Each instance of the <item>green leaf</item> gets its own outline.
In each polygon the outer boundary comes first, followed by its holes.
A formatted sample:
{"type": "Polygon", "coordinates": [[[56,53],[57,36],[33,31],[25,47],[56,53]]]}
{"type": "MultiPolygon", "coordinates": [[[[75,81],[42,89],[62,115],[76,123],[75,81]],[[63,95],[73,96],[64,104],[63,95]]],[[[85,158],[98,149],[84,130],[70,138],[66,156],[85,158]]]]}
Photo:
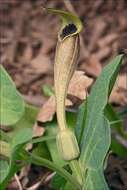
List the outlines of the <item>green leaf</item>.
{"type": "Polygon", "coordinates": [[[0,163],[0,184],[1,184],[8,174],[9,170],[9,166],[7,161],[1,160],[0,163]]]}
{"type": "Polygon", "coordinates": [[[83,190],[109,190],[109,189],[105,180],[104,177],[102,168],[98,168],[98,170],[90,169],[88,170],[88,174],[85,182],[83,186],[83,190]]]}
{"type": "Polygon", "coordinates": [[[16,160],[20,160],[21,157],[20,154],[23,148],[28,141],[29,140],[32,138],[32,129],[28,128],[24,129],[23,129],[17,134],[16,135],[12,140],[11,145],[10,143],[11,149],[10,164],[8,168],[8,172],[6,176],[0,185],[0,189],[3,190],[4,190],[12,176],[21,168],[28,164],[29,161],[22,164],[17,165],[15,162],[16,160]]]}
{"type": "Polygon", "coordinates": [[[19,154],[24,146],[26,142],[27,143],[32,137],[32,130],[31,128],[28,128],[20,130],[20,132],[16,134],[10,142],[12,144],[5,143],[7,142],[2,141],[2,145],[6,146],[5,148],[3,147],[4,149],[3,154],[4,154],[10,157],[10,166],[8,166],[8,169],[6,175],[1,182],[2,182],[0,188],[1,190],[5,189],[5,188],[8,183],[8,182],[14,174],[17,171],[22,167],[27,164],[27,162],[21,165],[16,165],[15,162],[18,158],[18,160],[20,159],[20,155],[19,154]],[[12,153],[9,153],[10,152],[12,153]]]}
{"type": "MultiPolygon", "coordinates": [[[[81,130],[82,126],[84,129],[84,122],[85,112],[85,108],[84,103],[80,105],[78,112],[78,114],[76,126],[76,136],[78,140],[79,138],[80,133],[81,135],[81,130]]],[[[116,140],[115,140],[113,136],[111,139],[111,147],[110,147],[113,152],[124,158],[126,158],[127,156],[127,152],[126,148],[124,148],[122,144],[121,144],[116,140]]],[[[110,104],[107,104],[105,108],[105,115],[108,119],[110,121],[116,121],[120,120],[120,119],[119,115],[118,115],[110,104]]],[[[122,122],[118,122],[120,123],[115,123],[112,125],[110,125],[112,129],[113,128],[116,131],[122,136],[125,137],[125,134],[122,128],[122,122]]]]}
{"type": "Polygon", "coordinates": [[[109,148],[111,139],[110,138],[110,125],[107,119],[102,116],[99,122],[98,122],[96,130],[93,127],[92,132],[90,138],[88,133],[87,137],[84,142],[86,146],[85,145],[84,158],[86,159],[82,160],[82,163],[86,170],[88,168],[97,169],[101,166],[103,166],[103,163],[107,152],[109,148]]]}
{"type": "Polygon", "coordinates": [[[38,165],[44,166],[51,169],[55,171],[59,174],[65,178],[65,180],[69,181],[70,183],[74,185],[77,189],[80,189],[80,186],[75,178],[68,172],[63,168],[62,168],[58,165],[46,159],[42,158],[38,156],[36,156],[24,150],[23,154],[24,153],[25,153],[24,158],[26,160],[30,160],[30,162],[35,164],[38,165]]]}
{"type": "Polygon", "coordinates": [[[111,147],[110,147],[112,151],[118,155],[123,158],[127,158],[127,149],[121,144],[113,137],[111,139],[111,147]]]}
{"type": "Polygon", "coordinates": [[[13,82],[1,64],[0,67],[0,81],[1,85],[0,90],[0,108],[1,106],[0,113],[1,117],[0,124],[3,125],[8,126],[6,125],[11,125],[17,122],[23,116],[24,112],[24,102],[20,95],[16,89],[16,88],[13,82]]]}
{"type": "Polygon", "coordinates": [[[20,160],[21,158],[20,154],[23,148],[27,142],[31,140],[32,136],[32,128],[35,122],[37,114],[38,114],[39,110],[39,108],[26,104],[25,105],[25,113],[23,118],[14,125],[12,126],[13,130],[6,135],[4,133],[2,136],[3,139],[8,141],[8,138],[11,145],[11,155],[9,171],[8,175],[6,177],[0,186],[0,189],[3,190],[4,190],[8,183],[11,178],[14,174],[16,172],[21,168],[28,164],[29,162],[29,161],[22,164],[15,164],[16,159],[17,160],[20,160]]]}
{"type": "Polygon", "coordinates": [[[16,171],[17,171],[22,167],[27,164],[28,164],[27,162],[19,165],[16,165],[15,162],[16,160],[20,160],[20,154],[19,154],[22,150],[24,146],[32,137],[32,129],[30,128],[25,128],[27,129],[23,129],[17,133],[15,137],[13,137],[11,144],[11,150],[10,167],[8,169],[8,175],[6,175],[6,177],[2,183],[0,187],[2,189],[0,190],[4,190],[9,181],[16,171]]]}
{"type": "Polygon", "coordinates": [[[56,164],[61,166],[61,168],[64,164],[65,166],[65,162],[62,161],[59,155],[56,144],[56,137],[55,139],[58,129],[56,116],[56,114],[51,122],[39,123],[39,125],[41,125],[47,128],[46,129],[46,130],[43,137],[46,138],[47,138],[46,144],[50,153],[52,159],[55,164],[56,162],[56,164]],[[50,140],[48,139],[51,138],[50,140]]]}
{"type": "Polygon", "coordinates": [[[32,149],[32,154],[42,157],[46,159],[51,160],[51,157],[47,146],[45,142],[41,142],[39,143],[38,143],[36,147],[32,149]]]}
{"type": "MultiPolygon", "coordinates": [[[[54,177],[52,178],[52,182],[51,183],[53,188],[56,188],[62,190],[77,190],[77,188],[66,180],[64,179],[66,178],[64,178],[57,173],[56,173],[54,177]]],[[[66,169],[66,171],[68,171],[71,175],[72,173],[72,172],[69,166],[70,165],[67,165],[62,168],[66,169]]]]}
{"type": "Polygon", "coordinates": [[[56,139],[56,135],[53,135],[45,136],[45,132],[43,135],[43,136],[36,138],[35,138],[28,142],[33,144],[38,143],[36,147],[33,149],[32,153],[41,157],[45,158],[49,160],[51,160],[51,156],[49,150],[47,146],[46,141],[54,140],[56,139]]]}
{"type": "MultiPolygon", "coordinates": [[[[36,120],[36,117],[40,109],[36,107],[26,104],[25,105],[25,113],[22,119],[16,123],[16,124],[12,126],[13,130],[7,134],[2,131],[2,139],[7,141],[8,142],[12,143],[11,148],[12,152],[11,157],[11,164],[9,170],[9,172],[6,178],[0,186],[1,190],[5,189],[5,188],[8,183],[8,182],[14,174],[16,172],[22,167],[27,164],[27,162],[22,165],[17,165],[15,164],[15,160],[20,159],[20,153],[24,146],[26,142],[30,141],[31,142],[32,133],[32,129],[34,124],[36,120]]],[[[36,141],[38,140],[34,139],[32,140],[36,140],[36,141]]],[[[40,140],[39,138],[38,141],[40,140]]]]}
{"type": "Polygon", "coordinates": [[[100,188],[101,189],[108,189],[108,188],[107,184],[105,187],[106,182],[104,181],[103,170],[104,165],[103,167],[105,157],[109,148],[111,139],[110,138],[110,125],[107,119],[103,117],[103,115],[104,109],[108,101],[108,99],[116,79],[116,77],[119,71],[121,63],[122,63],[123,55],[120,55],[109,64],[103,68],[102,72],[98,79],[96,81],[88,99],[87,110],[87,115],[85,124],[85,128],[82,139],[81,144],[81,155],[80,157],[82,165],[87,173],[87,183],[84,183],[84,190],[93,188],[93,183],[94,185],[94,189],[98,189],[99,186],[100,188]],[[102,171],[100,176],[99,172],[102,171]]]}
{"type": "Polygon", "coordinates": [[[59,190],[77,190],[77,188],[73,185],[71,183],[67,182],[64,187],[63,187],[59,190]]]}
{"type": "MultiPolygon", "coordinates": [[[[110,147],[112,151],[122,157],[122,158],[126,158],[127,156],[127,152],[126,148],[124,148],[122,144],[121,144],[115,139],[113,138],[115,137],[111,137],[111,145],[110,147]]],[[[84,103],[80,105],[78,112],[78,114],[76,126],[76,136],[78,140],[79,138],[80,133],[81,135],[81,130],[82,126],[84,129],[83,123],[84,125],[83,119],[84,121],[85,110],[84,110],[85,108],[84,103]]],[[[107,116],[108,120],[111,121],[118,121],[120,118],[116,112],[114,111],[113,107],[109,104],[107,104],[105,108],[105,116],[107,116]]],[[[113,125],[109,125],[112,126],[110,127],[116,130],[120,135],[124,137],[124,132],[122,128],[122,122],[118,122],[120,123],[114,123],[113,125]]]]}
{"type": "Polygon", "coordinates": [[[25,128],[21,130],[20,131],[20,132],[16,134],[17,135],[13,137],[11,144],[11,149],[13,150],[16,146],[27,142],[32,138],[33,130],[30,128],[25,128]]]}
{"type": "Polygon", "coordinates": [[[58,188],[59,189],[63,187],[66,183],[66,181],[63,177],[58,174],[55,174],[55,175],[52,180],[52,183],[51,184],[53,188],[58,188]]]}
{"type": "Polygon", "coordinates": [[[0,189],[2,190],[6,190],[5,189],[9,181],[14,174],[20,169],[26,165],[29,164],[29,160],[21,164],[18,164],[18,165],[14,162],[19,158],[19,154],[23,148],[24,144],[21,144],[19,145],[14,149],[12,154],[11,157],[10,161],[10,165],[8,169],[8,174],[7,174],[5,179],[4,179],[0,185],[0,189]]]}
{"type": "Polygon", "coordinates": [[[70,112],[66,111],[66,119],[67,125],[70,129],[74,131],[75,129],[76,124],[77,120],[77,113],[75,112],[70,112]]]}
{"type": "Polygon", "coordinates": [[[25,110],[24,115],[21,120],[20,120],[15,124],[12,126],[13,130],[8,133],[8,135],[11,139],[12,138],[24,128],[33,128],[34,125],[36,120],[37,115],[39,112],[40,108],[34,106],[28,105],[30,104],[25,104],[25,110]]]}
{"type": "Polygon", "coordinates": [[[87,98],[85,102],[86,103],[81,104],[78,110],[77,123],[76,124],[75,133],[79,146],[80,146],[81,141],[83,134],[84,129],[85,131],[85,126],[87,111],[87,101],[88,103],[87,98]]]}
{"type": "MultiPolygon", "coordinates": [[[[66,178],[64,178],[58,174],[56,173],[54,177],[52,179],[51,184],[53,188],[58,188],[59,189],[64,187],[67,181],[64,179],[66,178]]],[[[69,165],[65,165],[63,168],[67,170],[65,171],[67,171],[71,174],[72,173],[70,168],[69,165]]]]}
{"type": "Polygon", "coordinates": [[[10,142],[11,140],[11,139],[8,135],[7,133],[0,129],[0,140],[7,141],[5,142],[10,142]]]}
{"type": "Polygon", "coordinates": [[[119,116],[122,118],[126,117],[127,115],[127,107],[124,108],[118,112],[119,116]]]}
{"type": "MultiPolygon", "coordinates": [[[[52,158],[53,162],[62,167],[64,164],[65,166],[65,163],[61,158],[58,152],[56,144],[56,139],[52,139],[54,140],[46,141],[46,143],[52,158]]],[[[57,134],[58,127],[56,127],[55,125],[51,127],[48,127],[45,134],[46,136],[55,135],[57,134]]]]}
{"type": "Polygon", "coordinates": [[[63,11],[53,9],[49,8],[43,8],[47,11],[51,12],[56,13],[62,16],[62,22],[63,20],[62,27],[61,26],[60,31],[58,33],[58,39],[61,41],[65,39],[70,36],[73,36],[77,34],[81,31],[82,27],[82,24],[79,18],[71,13],[70,13],[63,11]]]}
{"type": "Polygon", "coordinates": [[[56,139],[56,135],[43,136],[45,135],[45,134],[42,136],[37,138],[36,138],[33,139],[29,142],[33,144],[37,143],[51,140],[55,140],[56,139]]]}
{"type": "Polygon", "coordinates": [[[81,155],[81,159],[82,163],[85,168],[90,167],[98,168],[100,164],[100,162],[103,162],[105,156],[108,150],[110,142],[110,135],[109,130],[107,126],[109,126],[109,124],[106,120],[106,119],[102,120],[102,115],[105,107],[108,101],[108,98],[110,94],[116,79],[116,77],[118,73],[123,59],[123,55],[121,55],[116,58],[113,61],[103,68],[102,72],[98,79],[96,81],[88,99],[87,110],[87,115],[86,119],[85,128],[82,139],[81,144],[82,148],[81,155]],[[102,149],[97,149],[97,147],[99,147],[102,149]]]}
{"type": "MultiPolygon", "coordinates": [[[[115,111],[111,105],[112,104],[107,104],[104,111],[105,116],[107,117],[110,122],[112,122],[120,120],[120,117],[119,116],[115,111]]],[[[122,120],[121,122],[115,123],[111,125],[112,130],[113,129],[123,137],[127,138],[127,136],[123,130],[123,125],[122,120]]]]}
{"type": "Polygon", "coordinates": [[[9,159],[10,155],[10,144],[8,142],[1,140],[0,141],[0,156],[3,156],[6,160],[6,158],[9,159]]]}
{"type": "Polygon", "coordinates": [[[45,134],[44,132],[43,136],[36,138],[35,138],[28,142],[33,144],[38,143],[34,149],[33,149],[32,153],[38,156],[45,158],[49,160],[52,160],[51,157],[48,147],[46,143],[46,141],[50,141],[51,140],[55,141],[56,137],[56,135],[53,135],[45,136],[45,134]]]}
{"type": "MultiPolygon", "coordinates": [[[[127,151],[125,147],[121,144],[112,136],[111,141],[111,150],[115,153],[124,158],[127,157],[127,151]]],[[[119,121],[120,119],[119,115],[118,115],[110,104],[107,104],[105,108],[105,115],[108,119],[110,122],[110,123],[115,121],[119,121]]],[[[123,125],[122,121],[117,123],[111,124],[111,128],[117,132],[120,136],[126,139],[127,137],[127,136],[123,129],[123,125]]]]}
{"type": "Polygon", "coordinates": [[[43,85],[42,88],[43,92],[45,96],[50,97],[53,93],[54,95],[54,92],[51,88],[51,87],[47,85],[43,85]]]}
{"type": "Polygon", "coordinates": [[[10,169],[9,176],[12,176],[14,173],[16,169],[17,171],[19,167],[20,169],[20,165],[16,165],[15,162],[16,160],[20,160],[21,157],[19,153],[21,152],[24,147],[32,137],[33,130],[30,128],[25,128],[23,129],[16,134],[15,137],[13,137],[11,144],[11,150],[10,169]]]}

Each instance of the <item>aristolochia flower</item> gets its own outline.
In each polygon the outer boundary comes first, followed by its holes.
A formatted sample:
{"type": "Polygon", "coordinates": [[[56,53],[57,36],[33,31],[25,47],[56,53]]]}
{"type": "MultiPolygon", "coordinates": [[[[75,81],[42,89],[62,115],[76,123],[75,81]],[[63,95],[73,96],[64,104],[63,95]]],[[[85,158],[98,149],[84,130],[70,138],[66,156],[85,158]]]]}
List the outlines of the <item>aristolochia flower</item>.
{"type": "Polygon", "coordinates": [[[56,51],[54,69],[55,94],[56,98],[56,108],[57,116],[59,131],[57,135],[56,142],[57,140],[57,146],[61,156],[64,161],[69,161],[75,159],[79,156],[79,149],[75,135],[73,133],[67,126],[65,114],[65,101],[67,93],[68,86],[77,65],[79,54],[80,45],[79,44],[79,33],[82,27],[81,21],[80,21],[78,17],[77,17],[72,14],[63,11],[53,10],[55,9],[44,8],[48,11],[49,11],[60,14],[62,17],[63,23],[61,28],[59,32],[58,33],[58,41],[56,51]]]}

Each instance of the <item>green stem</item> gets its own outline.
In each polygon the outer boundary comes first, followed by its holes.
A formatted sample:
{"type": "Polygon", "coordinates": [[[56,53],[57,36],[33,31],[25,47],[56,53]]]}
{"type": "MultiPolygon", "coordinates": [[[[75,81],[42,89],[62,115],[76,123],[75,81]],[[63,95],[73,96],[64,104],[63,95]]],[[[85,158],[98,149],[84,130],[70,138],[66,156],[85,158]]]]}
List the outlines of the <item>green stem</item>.
{"type": "Polygon", "coordinates": [[[6,141],[11,142],[11,138],[6,134],[8,133],[6,133],[2,130],[0,128],[0,140],[8,140],[6,141]]]}
{"type": "Polygon", "coordinates": [[[79,165],[78,160],[72,160],[72,162],[71,160],[69,164],[71,168],[71,169],[73,172],[80,185],[82,186],[83,182],[83,179],[81,170],[79,165]]]}
{"type": "Polygon", "coordinates": [[[42,158],[38,156],[36,156],[24,150],[23,153],[23,158],[26,160],[30,159],[30,161],[34,164],[44,166],[51,169],[55,171],[60,175],[63,177],[73,185],[79,190],[81,190],[81,186],[80,185],[74,177],[63,168],[60,167],[54,163],[46,159],[42,158]]]}
{"type": "Polygon", "coordinates": [[[1,141],[0,139],[0,155],[4,156],[8,158],[10,157],[10,144],[4,141],[1,141]]]}
{"type": "Polygon", "coordinates": [[[81,126],[81,130],[78,142],[79,146],[80,145],[82,138],[85,126],[86,119],[87,113],[87,109],[88,99],[87,90],[86,93],[86,100],[84,104],[84,111],[83,120],[81,126]]]}
{"type": "Polygon", "coordinates": [[[117,120],[115,121],[111,121],[110,124],[111,125],[118,123],[121,123],[123,121],[121,120],[117,120]]]}

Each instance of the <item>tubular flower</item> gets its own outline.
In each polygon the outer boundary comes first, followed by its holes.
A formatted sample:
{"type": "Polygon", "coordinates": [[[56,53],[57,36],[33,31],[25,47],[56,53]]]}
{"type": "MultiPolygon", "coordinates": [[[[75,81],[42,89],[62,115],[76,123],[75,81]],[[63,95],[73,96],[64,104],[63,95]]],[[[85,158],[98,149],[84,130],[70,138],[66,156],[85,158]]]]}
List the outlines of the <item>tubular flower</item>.
{"type": "Polygon", "coordinates": [[[54,79],[55,87],[56,105],[56,109],[58,124],[59,129],[56,140],[58,149],[61,156],[64,161],[69,161],[75,159],[79,156],[79,149],[78,144],[76,138],[74,134],[67,126],[65,114],[65,102],[67,94],[67,90],[69,85],[69,83],[76,68],[78,60],[79,54],[80,45],[79,44],[79,33],[82,27],[81,21],[80,21],[78,17],[77,17],[72,14],[63,11],[53,10],[55,9],[44,8],[48,11],[49,11],[60,14],[62,17],[63,23],[61,28],[59,32],[58,33],[58,41],[56,49],[55,61],[54,68],[54,79]]]}

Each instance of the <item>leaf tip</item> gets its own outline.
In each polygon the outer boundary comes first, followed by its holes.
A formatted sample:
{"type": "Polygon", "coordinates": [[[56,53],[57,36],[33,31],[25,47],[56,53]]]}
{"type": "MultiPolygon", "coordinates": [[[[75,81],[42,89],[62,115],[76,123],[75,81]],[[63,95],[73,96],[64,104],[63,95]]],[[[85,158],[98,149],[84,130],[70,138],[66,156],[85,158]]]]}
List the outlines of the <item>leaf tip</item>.
{"type": "Polygon", "coordinates": [[[123,53],[119,54],[116,58],[119,58],[121,61],[123,59],[125,55],[123,53]]]}

